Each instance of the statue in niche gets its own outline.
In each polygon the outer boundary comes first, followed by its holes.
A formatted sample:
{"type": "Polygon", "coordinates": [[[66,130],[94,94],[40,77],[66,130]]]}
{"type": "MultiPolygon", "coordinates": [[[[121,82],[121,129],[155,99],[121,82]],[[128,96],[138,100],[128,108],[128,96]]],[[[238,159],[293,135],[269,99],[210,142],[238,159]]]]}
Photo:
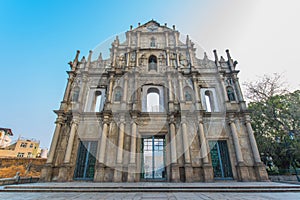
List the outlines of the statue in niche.
{"type": "Polygon", "coordinates": [[[180,66],[187,67],[188,66],[188,62],[186,58],[186,56],[184,56],[181,52],[179,55],[179,60],[180,66]]]}
{"type": "Polygon", "coordinates": [[[136,57],[135,52],[132,52],[130,55],[130,66],[134,66],[135,65],[135,61],[136,57]]]}
{"type": "Polygon", "coordinates": [[[173,67],[177,67],[176,62],[176,53],[172,53],[174,52],[170,53],[170,65],[173,67]]]}
{"type": "Polygon", "coordinates": [[[192,97],[190,93],[188,92],[190,91],[185,91],[185,100],[188,101],[192,101],[192,97]]]}
{"type": "Polygon", "coordinates": [[[121,101],[121,98],[122,94],[120,90],[118,90],[120,89],[116,90],[115,97],[115,101],[121,101]]]}
{"type": "Polygon", "coordinates": [[[166,64],[166,59],[164,54],[162,53],[161,52],[158,59],[159,61],[159,65],[161,66],[166,64]]]}
{"type": "Polygon", "coordinates": [[[145,54],[142,54],[139,60],[141,62],[139,63],[141,67],[142,66],[146,64],[145,59],[146,61],[146,58],[145,54]]]}
{"type": "Polygon", "coordinates": [[[120,68],[124,66],[125,66],[125,55],[124,54],[120,54],[122,55],[118,56],[118,67],[120,68]]]}
{"type": "Polygon", "coordinates": [[[228,88],[227,86],[227,93],[229,101],[235,101],[235,97],[234,93],[233,88],[229,86],[228,88]]]}

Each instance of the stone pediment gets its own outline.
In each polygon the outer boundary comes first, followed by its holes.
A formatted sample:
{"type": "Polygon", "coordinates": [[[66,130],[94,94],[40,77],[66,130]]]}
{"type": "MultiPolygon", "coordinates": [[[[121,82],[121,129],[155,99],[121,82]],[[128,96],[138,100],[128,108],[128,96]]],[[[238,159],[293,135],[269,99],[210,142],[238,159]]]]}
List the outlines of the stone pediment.
{"type": "Polygon", "coordinates": [[[135,31],[148,32],[161,32],[173,30],[171,29],[166,26],[161,26],[160,23],[159,23],[154,20],[152,20],[144,24],[137,27],[138,28],[133,29],[134,33],[135,31]]]}

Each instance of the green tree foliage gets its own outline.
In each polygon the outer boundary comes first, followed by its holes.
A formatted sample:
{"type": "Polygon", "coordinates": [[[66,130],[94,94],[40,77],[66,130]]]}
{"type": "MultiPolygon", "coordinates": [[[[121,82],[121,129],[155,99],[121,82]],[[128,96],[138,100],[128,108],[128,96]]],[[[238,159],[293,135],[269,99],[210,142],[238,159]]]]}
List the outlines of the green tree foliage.
{"type": "Polygon", "coordinates": [[[273,77],[265,76],[260,80],[254,83],[246,83],[246,87],[248,91],[247,96],[251,102],[248,105],[249,109],[252,110],[252,124],[259,150],[263,156],[262,159],[268,167],[273,162],[279,169],[286,169],[300,167],[300,132],[299,134],[300,126],[300,90],[292,92],[287,92],[280,81],[281,79],[281,75],[274,74],[273,77]],[[272,162],[269,161],[272,157],[272,162]]]}

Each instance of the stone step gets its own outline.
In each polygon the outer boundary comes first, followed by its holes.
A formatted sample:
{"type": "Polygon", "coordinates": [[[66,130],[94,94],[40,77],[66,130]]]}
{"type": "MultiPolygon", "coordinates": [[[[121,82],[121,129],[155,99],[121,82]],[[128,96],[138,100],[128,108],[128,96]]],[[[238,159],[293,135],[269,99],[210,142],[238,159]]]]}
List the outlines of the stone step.
{"type": "Polygon", "coordinates": [[[300,192],[300,185],[283,184],[265,183],[266,184],[261,183],[257,184],[249,183],[240,183],[242,184],[236,183],[226,183],[222,184],[220,183],[216,184],[212,183],[204,184],[206,183],[196,184],[169,184],[171,183],[163,184],[134,184],[122,184],[114,183],[116,184],[94,183],[53,183],[35,184],[17,185],[13,185],[5,186],[0,192],[79,192],[83,193],[102,192],[136,192],[192,192],[230,192],[234,193],[243,192],[251,192],[255,193],[262,192],[300,192]]]}

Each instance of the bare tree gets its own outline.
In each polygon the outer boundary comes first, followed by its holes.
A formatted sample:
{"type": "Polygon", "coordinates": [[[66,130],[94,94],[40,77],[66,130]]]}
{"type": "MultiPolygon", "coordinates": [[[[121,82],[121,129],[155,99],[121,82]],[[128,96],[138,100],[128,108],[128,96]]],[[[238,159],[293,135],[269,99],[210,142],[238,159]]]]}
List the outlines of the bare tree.
{"type": "Polygon", "coordinates": [[[262,77],[258,77],[258,80],[253,82],[245,82],[244,84],[246,88],[246,92],[245,95],[248,100],[256,102],[261,101],[265,101],[271,97],[277,95],[282,95],[288,93],[287,85],[285,81],[282,79],[284,79],[283,74],[274,73],[273,75],[263,75],[262,77]]]}

